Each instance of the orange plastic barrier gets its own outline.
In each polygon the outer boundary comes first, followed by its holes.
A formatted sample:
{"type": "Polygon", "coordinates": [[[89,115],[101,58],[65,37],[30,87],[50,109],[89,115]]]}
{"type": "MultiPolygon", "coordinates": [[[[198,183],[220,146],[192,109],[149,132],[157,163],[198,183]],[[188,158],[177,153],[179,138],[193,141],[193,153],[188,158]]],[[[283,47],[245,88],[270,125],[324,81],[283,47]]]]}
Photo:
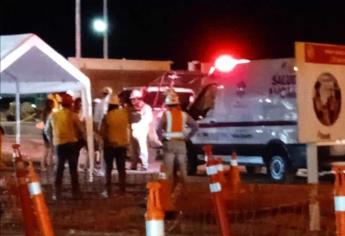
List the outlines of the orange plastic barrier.
{"type": "Polygon", "coordinates": [[[334,202],[336,218],[336,230],[337,236],[345,236],[345,163],[337,163],[333,165],[333,171],[335,172],[334,197],[334,202]]]}
{"type": "Polygon", "coordinates": [[[220,177],[218,169],[219,161],[215,160],[212,154],[212,147],[209,145],[204,145],[203,149],[205,153],[207,162],[206,164],[206,168],[207,174],[209,177],[209,188],[213,198],[214,203],[216,210],[217,217],[221,231],[222,236],[228,236],[232,235],[231,232],[229,221],[227,215],[224,200],[222,194],[221,175],[220,177]]]}
{"type": "Polygon", "coordinates": [[[146,223],[146,235],[149,236],[164,236],[164,213],[160,197],[161,199],[159,192],[161,188],[161,183],[157,182],[150,182],[146,185],[149,190],[149,194],[147,202],[147,211],[145,215],[146,223]]]}
{"type": "Polygon", "coordinates": [[[38,223],[40,231],[43,236],[54,236],[54,234],[50,218],[48,213],[48,209],[42,192],[41,187],[38,176],[37,175],[34,170],[32,163],[30,161],[28,169],[29,171],[28,175],[29,181],[29,182],[28,186],[31,197],[32,203],[35,210],[38,223]]]}
{"type": "Polygon", "coordinates": [[[34,216],[27,184],[27,173],[25,168],[25,164],[23,160],[19,149],[20,145],[18,144],[14,144],[12,145],[13,151],[13,155],[17,180],[17,186],[20,198],[23,218],[24,222],[25,234],[27,236],[31,236],[35,235],[35,220],[34,222],[35,217],[34,216]]]}

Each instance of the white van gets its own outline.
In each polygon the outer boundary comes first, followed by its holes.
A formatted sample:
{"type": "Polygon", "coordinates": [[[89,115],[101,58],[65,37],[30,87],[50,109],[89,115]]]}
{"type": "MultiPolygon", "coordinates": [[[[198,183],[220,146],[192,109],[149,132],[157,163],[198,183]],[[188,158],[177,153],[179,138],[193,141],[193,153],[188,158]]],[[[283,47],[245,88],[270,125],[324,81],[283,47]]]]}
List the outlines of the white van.
{"type": "MultiPolygon", "coordinates": [[[[225,74],[216,71],[203,81],[204,86],[197,96],[194,102],[188,109],[189,114],[199,122],[200,129],[192,139],[189,155],[189,173],[194,173],[199,160],[203,158],[202,145],[211,144],[215,155],[229,161],[233,151],[237,152],[239,164],[245,165],[248,172],[252,172],[258,167],[265,166],[270,177],[276,181],[282,181],[294,174],[298,168],[306,168],[306,145],[298,142],[298,123],[295,88],[296,84],[296,74],[294,68],[294,59],[271,59],[253,61],[249,63],[237,65],[232,71],[225,74]]],[[[318,147],[319,165],[324,167],[329,159],[324,157],[330,157],[329,147],[318,147]]],[[[337,156],[344,157],[343,152],[337,156]]]]}

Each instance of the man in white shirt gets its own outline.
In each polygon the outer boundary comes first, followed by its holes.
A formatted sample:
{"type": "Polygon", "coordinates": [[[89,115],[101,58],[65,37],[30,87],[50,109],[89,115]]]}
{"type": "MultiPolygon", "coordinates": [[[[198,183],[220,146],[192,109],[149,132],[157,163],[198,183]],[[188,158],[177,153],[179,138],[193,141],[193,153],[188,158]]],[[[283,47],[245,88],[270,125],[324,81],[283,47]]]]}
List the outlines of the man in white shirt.
{"type": "Polygon", "coordinates": [[[137,90],[133,90],[130,96],[131,103],[133,107],[131,114],[131,122],[133,145],[132,169],[137,169],[137,163],[140,162],[142,163],[140,170],[145,171],[148,169],[148,136],[150,124],[152,122],[153,118],[152,108],[147,104],[143,100],[143,96],[141,91],[137,90]]]}
{"type": "Polygon", "coordinates": [[[102,97],[96,105],[95,105],[93,118],[95,125],[95,129],[98,131],[100,128],[102,120],[105,114],[107,113],[109,100],[111,96],[113,91],[112,90],[110,87],[104,87],[102,91],[102,97]]]}
{"type": "Polygon", "coordinates": [[[107,113],[108,109],[109,101],[112,95],[113,91],[109,86],[103,88],[102,93],[102,97],[103,98],[99,99],[99,102],[95,104],[93,117],[95,133],[96,148],[95,156],[96,154],[96,163],[100,163],[100,167],[95,169],[96,175],[103,176],[105,175],[105,167],[103,155],[103,142],[102,138],[99,134],[99,133],[104,115],[107,113]]]}

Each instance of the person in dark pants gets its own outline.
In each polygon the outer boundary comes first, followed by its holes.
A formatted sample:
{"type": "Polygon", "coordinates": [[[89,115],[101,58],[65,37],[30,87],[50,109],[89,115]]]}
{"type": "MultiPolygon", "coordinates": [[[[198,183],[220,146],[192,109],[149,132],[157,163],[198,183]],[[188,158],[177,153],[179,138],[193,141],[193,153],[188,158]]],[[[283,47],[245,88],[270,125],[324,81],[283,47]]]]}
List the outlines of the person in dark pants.
{"type": "Polygon", "coordinates": [[[79,150],[78,143],[78,138],[81,133],[85,138],[85,132],[83,127],[77,115],[72,111],[73,99],[69,94],[61,94],[61,109],[57,111],[52,113],[48,118],[46,123],[45,130],[47,136],[54,145],[57,157],[57,166],[55,182],[55,198],[60,198],[63,178],[63,174],[66,160],[68,161],[71,179],[72,188],[72,192],[74,197],[79,197],[80,192],[77,169],[79,150]]]}
{"type": "Polygon", "coordinates": [[[101,125],[100,133],[103,139],[104,145],[104,158],[106,166],[106,190],[101,194],[105,197],[109,197],[111,194],[111,174],[113,167],[113,163],[114,159],[115,159],[118,172],[119,176],[119,183],[120,193],[124,193],[126,188],[126,174],[125,165],[127,149],[130,139],[130,128],[129,115],[127,110],[120,107],[119,99],[117,95],[113,95],[109,102],[109,107],[107,113],[103,119],[101,125]]]}

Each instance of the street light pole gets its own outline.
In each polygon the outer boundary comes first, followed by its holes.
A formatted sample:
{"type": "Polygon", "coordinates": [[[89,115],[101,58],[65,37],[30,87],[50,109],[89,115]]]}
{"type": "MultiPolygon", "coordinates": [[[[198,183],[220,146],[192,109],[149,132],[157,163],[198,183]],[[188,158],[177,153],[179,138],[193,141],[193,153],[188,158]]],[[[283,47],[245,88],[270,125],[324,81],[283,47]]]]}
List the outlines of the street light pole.
{"type": "Polygon", "coordinates": [[[76,58],[80,58],[81,56],[81,22],[80,5],[80,1],[82,0],[75,0],[75,43],[76,43],[75,47],[76,58]]]}
{"type": "Polygon", "coordinates": [[[103,0],[103,20],[107,26],[106,30],[104,30],[103,35],[103,57],[104,59],[108,59],[108,25],[109,27],[108,20],[108,13],[107,4],[107,0],[103,0]]]}

